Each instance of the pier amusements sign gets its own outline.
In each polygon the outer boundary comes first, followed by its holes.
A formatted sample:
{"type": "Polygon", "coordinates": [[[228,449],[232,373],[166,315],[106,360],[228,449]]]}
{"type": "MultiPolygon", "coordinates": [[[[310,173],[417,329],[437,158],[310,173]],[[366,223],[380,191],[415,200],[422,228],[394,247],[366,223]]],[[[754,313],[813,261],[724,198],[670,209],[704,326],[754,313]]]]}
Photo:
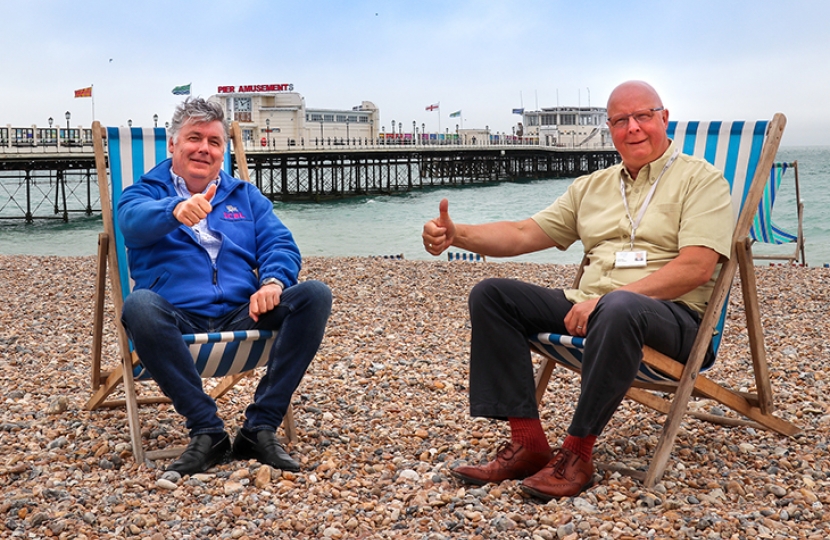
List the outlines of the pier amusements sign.
{"type": "Polygon", "coordinates": [[[285,83],[281,84],[269,84],[251,85],[229,86],[219,86],[217,92],[220,94],[245,93],[272,92],[291,92],[295,89],[293,83],[285,83]]]}

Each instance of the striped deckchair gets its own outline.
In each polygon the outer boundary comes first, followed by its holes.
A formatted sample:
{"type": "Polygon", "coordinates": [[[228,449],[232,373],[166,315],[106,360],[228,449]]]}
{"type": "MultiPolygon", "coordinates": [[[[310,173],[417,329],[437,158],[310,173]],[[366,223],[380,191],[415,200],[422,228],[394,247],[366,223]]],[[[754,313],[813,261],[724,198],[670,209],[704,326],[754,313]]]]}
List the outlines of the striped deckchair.
{"type": "MultiPolygon", "coordinates": [[[[168,157],[166,128],[103,128],[97,120],[93,124],[94,148],[99,184],[104,232],[99,235],[98,266],[92,352],[92,394],[86,404],[88,410],[104,407],[126,406],[134,455],[138,462],[177,456],[184,447],[145,452],[142,444],[138,405],[169,402],[168,398],[159,395],[137,398],[135,380],[152,380],[132,348],[120,319],[124,300],[132,288],[127,261],[127,250],[117,222],[117,206],[124,189],[157,164],[168,157]],[[109,372],[102,369],[102,351],[105,295],[107,267],[109,267],[111,299],[115,309],[115,321],[122,363],[109,372]],[[124,400],[108,399],[123,383],[124,400]]],[[[265,365],[277,332],[262,330],[182,335],[203,378],[223,378],[209,392],[216,400],[229,391],[237,382],[257,368],[265,365]]],[[[234,150],[241,178],[248,180],[248,171],[238,125],[234,122],[231,130],[234,150]]],[[[288,439],[296,442],[296,430],[290,405],[282,425],[288,439]]],[[[226,172],[232,173],[229,142],[224,165],[226,172]]]]}
{"type": "Polygon", "coordinates": [[[780,162],[774,163],[756,216],[749,234],[750,238],[756,242],[774,245],[796,244],[792,254],[783,253],[773,253],[755,254],[754,259],[775,260],[782,260],[805,263],[803,232],[803,213],[804,205],[800,198],[800,190],[798,172],[798,162],[780,162]],[[782,180],[788,169],[793,169],[796,201],[797,233],[792,233],[778,226],[772,219],[773,209],[782,180]]]}
{"type": "MultiPolygon", "coordinates": [[[[647,487],[653,486],[663,476],[682,417],[687,413],[698,418],[728,425],[746,425],[761,426],[791,437],[801,431],[798,427],[773,415],[772,394],[760,320],[750,241],[747,237],[787,120],[782,114],[776,114],[772,121],[744,122],[670,122],[667,132],[683,152],[702,157],[723,171],[730,185],[736,219],[731,257],[722,267],[690,356],[685,366],[645,346],[640,372],[627,397],[667,415],[659,441],[646,472],[601,464],[600,468],[619,470],[642,480],[647,487]],[[720,344],[730,288],[736,272],[740,272],[743,299],[747,318],[747,328],[757,391],[753,394],[732,390],[701,374],[704,360],[710,341],[716,352],[720,344]],[[712,399],[748,419],[687,411],[690,396],[712,399]],[[666,394],[673,395],[673,399],[664,398],[666,394]]],[[[529,337],[531,349],[545,356],[536,375],[536,398],[541,402],[555,364],[580,372],[585,338],[546,333],[529,337]]],[[[574,283],[576,287],[581,274],[581,266],[574,283]]]]}

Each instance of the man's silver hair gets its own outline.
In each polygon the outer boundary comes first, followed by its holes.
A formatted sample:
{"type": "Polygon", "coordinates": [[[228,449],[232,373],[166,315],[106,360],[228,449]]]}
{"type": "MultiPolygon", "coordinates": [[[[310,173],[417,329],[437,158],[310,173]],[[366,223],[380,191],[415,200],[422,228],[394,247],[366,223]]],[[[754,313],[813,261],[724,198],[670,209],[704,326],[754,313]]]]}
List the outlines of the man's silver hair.
{"type": "Polygon", "coordinates": [[[198,123],[218,121],[222,123],[224,135],[224,142],[228,141],[230,136],[223,109],[220,104],[206,100],[200,97],[189,97],[183,102],[177,106],[172,117],[171,124],[169,130],[169,136],[176,142],[181,129],[187,122],[194,122],[198,123]]]}

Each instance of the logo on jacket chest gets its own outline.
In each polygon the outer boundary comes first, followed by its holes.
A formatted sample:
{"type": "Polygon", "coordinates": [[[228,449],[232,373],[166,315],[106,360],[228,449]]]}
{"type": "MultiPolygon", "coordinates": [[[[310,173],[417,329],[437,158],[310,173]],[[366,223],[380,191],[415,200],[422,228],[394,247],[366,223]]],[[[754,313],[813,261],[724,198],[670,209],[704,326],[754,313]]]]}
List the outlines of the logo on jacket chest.
{"type": "Polygon", "coordinates": [[[230,204],[225,207],[222,215],[223,219],[232,221],[243,220],[247,219],[245,215],[236,207],[230,204]]]}

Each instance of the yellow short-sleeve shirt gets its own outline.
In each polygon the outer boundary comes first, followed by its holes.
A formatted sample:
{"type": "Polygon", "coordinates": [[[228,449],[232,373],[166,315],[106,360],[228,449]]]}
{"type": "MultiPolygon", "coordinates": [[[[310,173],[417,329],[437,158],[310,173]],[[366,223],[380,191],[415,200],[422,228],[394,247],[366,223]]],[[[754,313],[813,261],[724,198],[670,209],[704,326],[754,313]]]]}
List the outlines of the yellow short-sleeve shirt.
{"type": "MultiPolygon", "coordinates": [[[[577,178],[552,205],[532,217],[548,236],[564,249],[578,240],[582,241],[588,259],[578,289],[565,289],[566,297],[575,303],[603,295],[656,271],[678,256],[680,249],[687,246],[709,247],[724,257],[729,258],[734,221],[729,186],[721,172],[704,160],[681,153],[662,176],[636,232],[633,250],[647,252],[646,267],[615,268],[616,252],[631,251],[631,225],[621,194],[619,178],[623,177],[630,213],[635,220],[649,191],[673,153],[676,146],[673,141],[661,157],[641,169],[633,180],[621,164],[577,178]]],[[[675,299],[701,313],[705,312],[719,269],[708,283],[675,299]]]]}

